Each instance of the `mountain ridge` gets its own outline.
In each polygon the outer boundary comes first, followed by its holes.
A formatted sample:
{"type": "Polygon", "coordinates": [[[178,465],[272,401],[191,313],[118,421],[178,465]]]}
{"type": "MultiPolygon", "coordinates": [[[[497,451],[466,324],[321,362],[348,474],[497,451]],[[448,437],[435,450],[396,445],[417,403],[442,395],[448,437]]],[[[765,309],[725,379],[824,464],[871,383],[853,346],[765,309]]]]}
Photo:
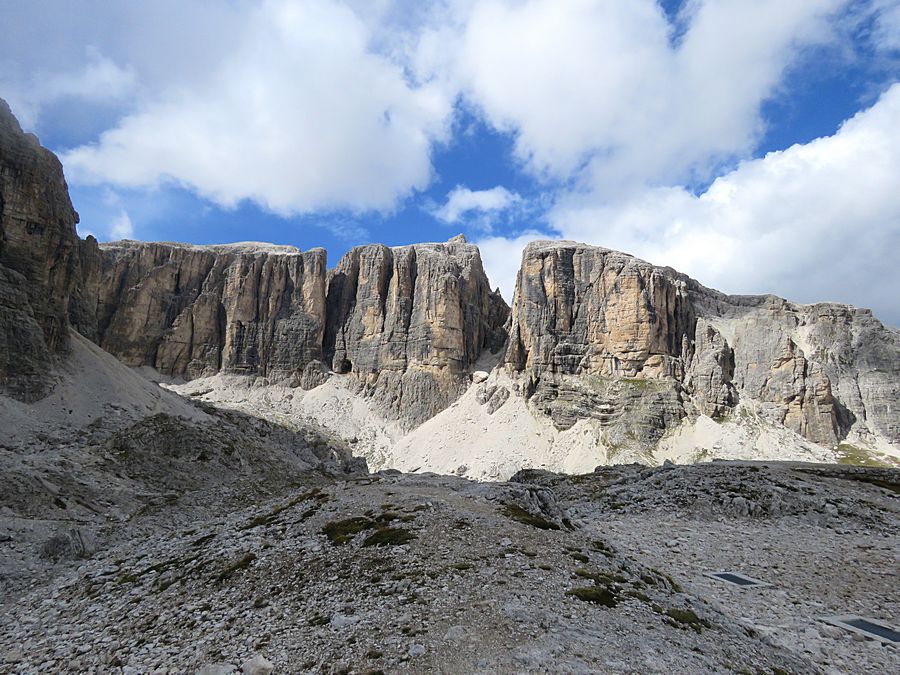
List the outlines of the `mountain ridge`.
{"type": "Polygon", "coordinates": [[[239,374],[262,386],[284,386],[302,395],[334,378],[387,424],[397,422],[402,436],[451,407],[473,386],[493,414],[513,396],[524,400],[528,414],[551,422],[557,433],[590,422],[597,463],[619,456],[653,461],[654,449],[679,429],[703,419],[739,421],[742,409],[828,449],[843,443],[880,450],[900,447],[900,331],[883,325],[867,310],[837,303],[799,305],[774,295],[728,295],[707,287],[687,275],[614,250],[566,241],[541,240],[526,245],[511,306],[490,286],[477,246],[458,236],[448,241],[391,247],[375,244],[354,247],[329,268],[326,251],[255,242],[212,245],[79,239],[60,163],[19,127],[7,106],[0,113],[4,138],[0,254],[5,314],[0,385],[9,395],[36,401],[52,388],[52,363],[65,354],[69,325],[130,366],[155,369],[163,377],[190,380],[239,374]],[[506,371],[509,381],[474,382],[481,361],[506,371]]]}

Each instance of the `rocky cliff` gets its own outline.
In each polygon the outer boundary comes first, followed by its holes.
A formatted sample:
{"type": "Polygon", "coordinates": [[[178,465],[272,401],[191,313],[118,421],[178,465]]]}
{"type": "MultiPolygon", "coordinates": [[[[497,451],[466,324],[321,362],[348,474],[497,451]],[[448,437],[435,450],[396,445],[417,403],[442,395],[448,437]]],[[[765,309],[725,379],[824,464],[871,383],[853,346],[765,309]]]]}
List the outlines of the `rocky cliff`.
{"type": "Polygon", "coordinates": [[[385,414],[413,427],[450,405],[470,384],[469,371],[484,350],[498,351],[503,343],[508,308],[497,292],[491,292],[477,247],[458,237],[441,244],[423,244],[391,248],[379,244],[355,248],[346,254],[329,274],[324,355],[336,373],[353,373],[357,388],[373,398],[385,414]]]}
{"type": "Polygon", "coordinates": [[[900,440],[896,410],[900,395],[900,331],[882,326],[869,311],[836,304],[799,305],[771,296],[728,296],[709,289],[670,268],[657,267],[626,254],[571,242],[535,242],[526,247],[512,307],[509,340],[504,359],[507,369],[522,376],[522,394],[552,419],[558,428],[569,428],[580,419],[595,418],[608,429],[610,443],[633,441],[651,444],[680,419],[703,413],[719,419],[729,415],[741,401],[752,402],[763,416],[821,445],[834,445],[850,432],[879,434],[895,444],[900,440]]]}
{"type": "MultiPolygon", "coordinates": [[[[79,241],[74,228],[77,221],[58,160],[21,129],[5,104],[0,105],[0,390],[30,402],[50,391],[54,359],[65,351],[70,326],[131,366],[151,366],[164,374],[190,379],[221,373],[249,375],[311,390],[336,372],[384,416],[409,430],[450,406],[470,384],[477,360],[485,351],[496,352],[532,411],[549,417],[558,430],[568,430],[584,419],[600,427],[607,449],[634,445],[649,449],[672,429],[703,415],[722,421],[747,412],[829,448],[846,439],[873,438],[900,444],[900,331],[883,326],[866,310],[836,304],[798,305],[773,296],[726,296],[681,274],[611,250],[567,242],[534,242],[525,249],[512,309],[489,286],[477,247],[458,237],[444,243],[393,247],[374,245],[353,248],[329,272],[324,251],[251,243],[216,246],[159,243],[79,241]]],[[[491,381],[477,394],[494,413],[504,405],[512,391],[491,381]]]]}
{"type": "Polygon", "coordinates": [[[55,356],[67,348],[70,306],[75,320],[87,333],[91,332],[90,290],[85,288],[83,279],[91,277],[90,262],[96,259],[97,243],[92,237],[80,242],[75,229],[78,218],[69,198],[61,164],[51,152],[42,147],[35,136],[24,133],[5,102],[0,99],[0,391],[22,400],[31,401],[45,395],[52,383],[49,370],[55,356]]]}
{"type": "Polygon", "coordinates": [[[408,426],[420,423],[451,403],[469,383],[468,371],[484,348],[500,349],[508,308],[496,292],[491,294],[477,248],[460,239],[443,244],[424,244],[394,248],[377,245],[354,248],[326,275],[326,251],[319,249],[303,252],[291,247],[251,244],[207,246],[161,243],[120,242],[102,245],[96,307],[98,340],[102,347],[132,366],[148,365],[167,375],[195,378],[220,372],[255,375],[312,389],[326,379],[330,367],[337,374],[351,374],[353,387],[373,400],[384,413],[408,426]]]}
{"type": "Polygon", "coordinates": [[[302,252],[293,247],[252,244],[210,246],[126,241],[102,245],[97,307],[98,344],[131,366],[151,365],[163,374],[193,378],[220,372],[257,375],[279,381],[290,380],[300,385],[306,365],[321,359],[324,326],[326,254],[323,248],[302,252]]]}

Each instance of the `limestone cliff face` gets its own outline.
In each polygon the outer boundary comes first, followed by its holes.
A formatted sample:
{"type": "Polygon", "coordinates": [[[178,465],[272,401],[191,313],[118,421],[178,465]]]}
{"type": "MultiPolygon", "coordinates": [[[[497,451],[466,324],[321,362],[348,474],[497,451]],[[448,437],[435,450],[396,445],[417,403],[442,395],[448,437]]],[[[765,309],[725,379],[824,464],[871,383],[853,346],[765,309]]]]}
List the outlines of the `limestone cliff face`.
{"type": "Polygon", "coordinates": [[[131,366],[150,365],[164,374],[192,378],[221,372],[259,375],[276,380],[294,379],[299,383],[306,365],[321,358],[324,327],[326,256],[323,248],[302,252],[294,248],[252,244],[205,246],[127,242],[102,245],[97,307],[98,340],[101,346],[131,366]]]}
{"type": "Polygon", "coordinates": [[[579,419],[594,418],[609,428],[612,440],[629,438],[652,444],[673,421],[700,413],[721,419],[742,400],[753,400],[765,416],[822,445],[834,445],[852,429],[879,433],[893,442],[900,441],[896,408],[900,394],[900,332],[883,326],[868,311],[830,303],[803,307],[772,296],[726,296],[668,268],[660,268],[621,253],[570,242],[536,242],[526,247],[512,308],[509,340],[504,359],[507,369],[524,374],[523,394],[551,417],[559,428],[569,428],[579,419]]]}
{"type": "Polygon", "coordinates": [[[85,292],[82,285],[82,264],[88,265],[97,244],[92,238],[80,243],[75,228],[78,217],[70,202],[61,166],[54,154],[42,147],[35,136],[24,133],[6,103],[0,99],[0,391],[29,402],[44,395],[52,383],[47,371],[55,356],[67,347],[70,301],[76,305],[76,312],[81,316],[80,301],[85,292]]]}
{"type": "Polygon", "coordinates": [[[406,426],[415,426],[450,405],[469,384],[469,371],[484,349],[498,350],[502,344],[508,309],[499,294],[491,292],[477,248],[460,237],[443,244],[423,244],[391,248],[381,245],[360,246],[347,253],[329,274],[327,302],[327,322],[324,345],[325,359],[337,373],[352,373],[358,389],[373,398],[383,411],[406,426]]]}
{"type": "Polygon", "coordinates": [[[735,365],[733,383],[740,395],[760,402],[770,417],[817,443],[831,445],[845,437],[850,430],[877,432],[894,443],[900,442],[900,423],[896,408],[900,400],[900,331],[883,325],[868,310],[832,303],[800,305],[771,296],[725,296],[694,283],[691,295],[699,312],[720,329],[733,349],[735,365]]]}
{"type": "Polygon", "coordinates": [[[349,374],[352,387],[371,398],[384,413],[408,426],[419,424],[452,403],[469,383],[469,371],[485,347],[497,351],[503,342],[508,309],[498,294],[490,292],[477,247],[458,240],[442,244],[424,244],[394,248],[376,245],[354,248],[327,274],[325,250],[300,251],[291,247],[251,244],[217,246],[124,242],[102,245],[96,307],[98,344],[131,366],[148,365],[165,374],[193,378],[220,372],[255,375],[312,389],[327,378],[329,367],[337,374],[349,374]]]}

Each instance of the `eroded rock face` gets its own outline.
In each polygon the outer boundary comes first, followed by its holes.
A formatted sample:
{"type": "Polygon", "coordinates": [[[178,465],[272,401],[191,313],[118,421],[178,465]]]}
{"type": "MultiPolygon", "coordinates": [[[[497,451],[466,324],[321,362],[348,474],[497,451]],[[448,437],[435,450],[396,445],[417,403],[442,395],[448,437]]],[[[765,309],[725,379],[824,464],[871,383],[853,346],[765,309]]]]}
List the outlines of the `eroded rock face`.
{"type": "Polygon", "coordinates": [[[693,354],[686,375],[685,385],[692,392],[694,403],[700,412],[714,418],[722,416],[737,403],[738,397],[733,382],[735,368],[734,351],[719,331],[704,319],[700,318],[696,322],[693,354]]]}
{"type": "Polygon", "coordinates": [[[32,401],[45,395],[52,382],[48,370],[55,355],[65,350],[68,334],[70,302],[74,301],[80,314],[82,264],[89,264],[90,253],[97,244],[90,236],[86,242],[80,242],[74,229],[79,217],[70,203],[61,165],[53,153],[42,147],[35,136],[24,133],[5,102],[0,99],[0,390],[21,400],[32,401]]]}
{"type": "Polygon", "coordinates": [[[900,330],[882,325],[869,310],[831,303],[799,305],[771,296],[725,296],[698,285],[692,296],[698,310],[725,334],[734,352],[735,367],[734,382],[739,395],[760,401],[772,419],[823,445],[832,445],[852,430],[877,433],[894,443],[900,442],[900,422],[896,413],[897,403],[900,399],[900,330]]]}
{"type": "Polygon", "coordinates": [[[505,361],[509,368],[526,374],[523,394],[551,418],[559,429],[568,429],[580,419],[595,419],[613,435],[632,438],[651,443],[686,414],[681,403],[681,385],[684,369],[683,351],[688,347],[695,320],[688,296],[686,278],[616,251],[567,242],[534,242],[525,249],[512,308],[511,325],[505,361]]]}
{"type": "Polygon", "coordinates": [[[510,333],[504,360],[507,368],[524,376],[522,392],[562,430],[582,419],[594,419],[608,429],[609,439],[626,438],[650,445],[677,420],[702,413],[718,419],[727,415],[741,399],[753,400],[767,417],[820,444],[832,446],[852,430],[877,432],[893,442],[900,440],[900,423],[895,409],[900,396],[900,331],[882,326],[868,311],[835,304],[797,305],[773,296],[728,296],[706,288],[695,281],[668,268],[660,268],[621,253],[571,242],[535,242],[526,248],[511,312],[510,333]]]}
{"type": "Polygon", "coordinates": [[[605,249],[566,242],[534,242],[525,249],[512,311],[512,320],[506,362],[519,369],[527,369],[538,374],[587,374],[622,377],[654,377],[680,375],[682,345],[693,324],[692,308],[687,296],[687,284],[674,271],[661,269],[627,255],[605,249]]]}
{"type": "Polygon", "coordinates": [[[310,381],[311,373],[303,377],[305,366],[320,359],[324,326],[326,254],[322,248],[301,252],[295,248],[248,244],[216,246],[119,242],[102,246],[102,266],[97,305],[99,345],[131,366],[150,365],[164,374],[192,378],[221,372],[257,375],[277,380],[292,379],[310,381]]]}
{"type": "Polygon", "coordinates": [[[484,349],[500,349],[508,309],[499,294],[491,292],[477,247],[458,237],[444,244],[422,244],[391,248],[381,245],[360,246],[347,253],[329,274],[324,356],[335,372],[352,374],[359,390],[371,397],[381,410],[406,426],[416,426],[453,402],[470,383],[469,371],[484,349]]]}

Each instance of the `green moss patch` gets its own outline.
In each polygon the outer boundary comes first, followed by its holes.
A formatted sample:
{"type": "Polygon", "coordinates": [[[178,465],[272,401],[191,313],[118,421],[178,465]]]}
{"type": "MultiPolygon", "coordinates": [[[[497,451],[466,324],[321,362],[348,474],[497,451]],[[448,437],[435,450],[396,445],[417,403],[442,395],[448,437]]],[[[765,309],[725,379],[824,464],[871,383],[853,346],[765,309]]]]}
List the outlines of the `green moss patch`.
{"type": "Polygon", "coordinates": [[[407,543],[416,538],[413,533],[402,528],[383,527],[378,529],[363,541],[363,546],[383,546],[402,545],[407,543]]]}
{"type": "Polygon", "coordinates": [[[375,522],[369,518],[363,517],[353,517],[339,521],[333,521],[328,523],[322,528],[321,532],[326,535],[331,543],[335,545],[344,545],[353,539],[357,534],[375,527],[375,522]]]}
{"type": "Polygon", "coordinates": [[[240,570],[245,569],[250,566],[257,556],[254,554],[248,552],[241,557],[230,564],[217,576],[216,581],[220,583],[224,581],[240,570]]]}
{"type": "Polygon", "coordinates": [[[619,600],[617,594],[611,589],[607,587],[597,586],[582,587],[571,589],[566,594],[574,597],[584,602],[589,602],[612,608],[617,606],[619,600]]]}
{"type": "Polygon", "coordinates": [[[847,443],[840,443],[836,449],[837,460],[839,464],[879,468],[889,468],[898,466],[897,463],[893,462],[887,457],[879,458],[866,449],[847,443]]]}
{"type": "Polygon", "coordinates": [[[503,506],[502,512],[508,517],[520,523],[544,530],[561,530],[560,526],[540,516],[532,514],[516,504],[507,504],[503,506]]]}
{"type": "Polygon", "coordinates": [[[702,632],[703,628],[709,628],[711,623],[697,616],[695,612],[689,609],[670,608],[665,611],[665,615],[671,619],[674,624],[681,628],[694,630],[698,634],[702,632]]]}

